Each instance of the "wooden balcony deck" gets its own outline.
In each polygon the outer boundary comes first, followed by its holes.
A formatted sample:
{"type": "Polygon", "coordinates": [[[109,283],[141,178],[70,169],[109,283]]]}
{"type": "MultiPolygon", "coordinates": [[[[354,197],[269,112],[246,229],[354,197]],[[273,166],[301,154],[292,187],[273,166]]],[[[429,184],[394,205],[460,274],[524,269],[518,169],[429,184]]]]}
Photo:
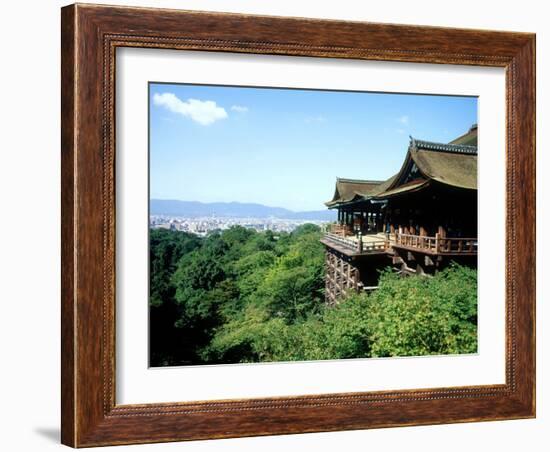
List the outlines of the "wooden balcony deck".
{"type": "Polygon", "coordinates": [[[436,237],[405,234],[392,234],[386,239],[383,234],[364,235],[360,237],[354,236],[345,236],[331,232],[327,232],[321,240],[323,244],[347,256],[352,257],[363,256],[375,254],[393,254],[393,248],[402,249],[414,252],[420,252],[431,255],[462,256],[473,256],[477,255],[478,249],[478,238],[441,238],[436,233],[436,237]]]}
{"type": "Polygon", "coordinates": [[[389,245],[388,240],[379,236],[378,234],[366,235],[359,238],[355,236],[343,236],[328,231],[321,240],[322,243],[347,256],[352,257],[376,254],[383,254],[387,252],[389,245]]]}

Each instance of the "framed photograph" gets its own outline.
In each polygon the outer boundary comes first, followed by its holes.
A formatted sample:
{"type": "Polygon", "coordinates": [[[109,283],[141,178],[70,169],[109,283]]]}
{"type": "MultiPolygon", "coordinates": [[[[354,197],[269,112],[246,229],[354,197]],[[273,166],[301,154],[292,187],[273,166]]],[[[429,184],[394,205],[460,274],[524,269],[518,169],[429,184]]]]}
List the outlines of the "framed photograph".
{"type": "Polygon", "coordinates": [[[524,418],[535,417],[535,38],[534,34],[75,4],[62,9],[62,443],[79,447],[524,418]]]}

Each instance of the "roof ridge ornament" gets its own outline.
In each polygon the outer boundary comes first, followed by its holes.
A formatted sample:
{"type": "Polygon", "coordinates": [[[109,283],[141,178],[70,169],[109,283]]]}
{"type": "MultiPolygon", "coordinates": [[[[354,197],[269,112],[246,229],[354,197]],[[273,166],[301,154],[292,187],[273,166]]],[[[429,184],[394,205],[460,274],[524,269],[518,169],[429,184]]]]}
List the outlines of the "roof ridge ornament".
{"type": "Polygon", "coordinates": [[[448,152],[458,153],[465,154],[477,155],[477,146],[460,144],[450,144],[434,142],[424,140],[420,140],[412,138],[412,142],[415,148],[420,148],[424,150],[428,150],[448,152]]]}

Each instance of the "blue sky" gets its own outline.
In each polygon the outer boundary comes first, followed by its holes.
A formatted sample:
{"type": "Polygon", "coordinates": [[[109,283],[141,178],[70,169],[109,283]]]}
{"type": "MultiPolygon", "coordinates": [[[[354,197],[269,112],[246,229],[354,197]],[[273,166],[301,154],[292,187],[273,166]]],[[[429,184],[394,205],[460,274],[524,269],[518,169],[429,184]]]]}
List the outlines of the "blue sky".
{"type": "Polygon", "coordinates": [[[472,124],[477,122],[477,98],[465,97],[260,88],[159,84],[150,83],[150,198],[208,202],[251,202],[297,210],[320,210],[325,208],[323,203],[332,197],[336,177],[367,179],[386,179],[398,171],[406,153],[410,135],[416,138],[447,143],[467,131],[472,124]]]}

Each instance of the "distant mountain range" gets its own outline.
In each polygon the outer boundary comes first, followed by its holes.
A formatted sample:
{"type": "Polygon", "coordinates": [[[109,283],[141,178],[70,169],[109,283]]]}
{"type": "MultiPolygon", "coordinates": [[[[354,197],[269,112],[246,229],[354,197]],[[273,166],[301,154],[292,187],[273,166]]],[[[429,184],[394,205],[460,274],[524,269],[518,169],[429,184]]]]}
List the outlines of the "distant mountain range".
{"type": "Polygon", "coordinates": [[[336,220],[336,212],[328,210],[310,211],[295,212],[281,207],[272,207],[254,203],[226,202],[205,203],[193,201],[165,200],[157,199],[150,199],[150,215],[159,215],[180,216],[189,218],[210,216],[225,217],[242,217],[267,218],[272,217],[282,219],[332,221],[336,220]]]}

